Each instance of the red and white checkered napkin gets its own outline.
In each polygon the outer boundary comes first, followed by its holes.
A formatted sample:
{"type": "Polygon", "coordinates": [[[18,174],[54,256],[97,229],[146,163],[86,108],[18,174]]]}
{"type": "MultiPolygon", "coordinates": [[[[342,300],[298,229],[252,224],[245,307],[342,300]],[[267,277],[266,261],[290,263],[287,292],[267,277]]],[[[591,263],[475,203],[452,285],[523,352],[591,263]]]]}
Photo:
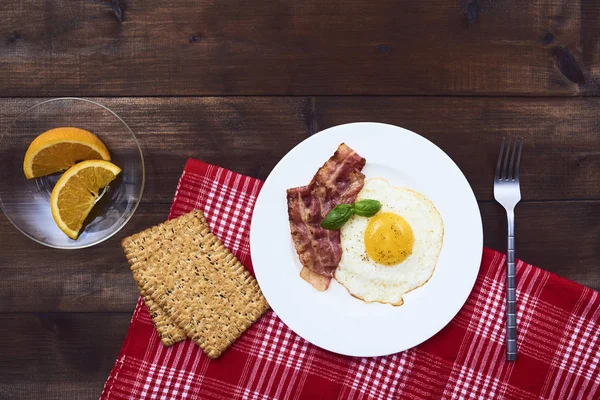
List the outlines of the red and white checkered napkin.
{"type": "MultiPolygon", "coordinates": [[[[268,312],[217,360],[210,360],[190,339],[167,349],[162,346],[140,297],[121,352],[101,395],[101,399],[309,399],[407,399],[426,398],[599,399],[600,395],[600,297],[597,292],[522,262],[517,263],[518,287],[519,360],[513,363],[505,362],[504,333],[504,256],[492,250],[484,249],[480,273],[473,291],[464,307],[448,326],[428,341],[408,351],[380,358],[355,358],[337,355],[313,346],[292,332],[272,311],[268,312]]],[[[249,229],[252,209],[263,182],[194,160],[189,160],[179,183],[169,219],[198,208],[204,211],[213,231],[252,272],[249,250],[249,229]]]]}

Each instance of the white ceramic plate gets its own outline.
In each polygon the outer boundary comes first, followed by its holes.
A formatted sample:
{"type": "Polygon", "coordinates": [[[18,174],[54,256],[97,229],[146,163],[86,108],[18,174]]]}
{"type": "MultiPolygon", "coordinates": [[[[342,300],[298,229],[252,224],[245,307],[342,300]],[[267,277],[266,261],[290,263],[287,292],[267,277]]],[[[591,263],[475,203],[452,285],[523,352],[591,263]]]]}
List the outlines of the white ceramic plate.
{"type": "Polygon", "coordinates": [[[483,240],[481,217],[475,197],[469,183],[454,162],[439,148],[423,137],[400,127],[376,123],[352,123],[327,129],[305,140],[288,153],[271,172],[260,193],[254,210],[251,228],[251,254],[258,282],[267,300],[277,315],[296,333],[313,344],[336,353],[354,356],[381,356],[406,350],[423,342],[441,330],[457,313],[465,302],[475,282],[481,261],[483,240]],[[445,230],[443,246],[434,275],[425,285],[404,296],[405,304],[399,307],[375,303],[368,304],[351,296],[337,281],[333,280],[328,291],[319,292],[299,277],[301,266],[291,238],[287,212],[286,189],[308,184],[317,170],[335,151],[343,141],[367,160],[363,173],[369,178],[380,177],[387,179],[392,185],[410,188],[427,196],[441,213],[445,230]]]}

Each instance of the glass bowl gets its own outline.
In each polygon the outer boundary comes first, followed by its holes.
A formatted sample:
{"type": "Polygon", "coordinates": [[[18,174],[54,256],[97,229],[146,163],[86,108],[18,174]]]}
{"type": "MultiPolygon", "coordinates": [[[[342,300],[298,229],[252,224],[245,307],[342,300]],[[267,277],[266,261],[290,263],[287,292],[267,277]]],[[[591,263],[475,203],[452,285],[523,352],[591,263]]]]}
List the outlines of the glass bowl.
{"type": "Polygon", "coordinates": [[[17,229],[36,242],[51,247],[65,249],[73,249],[89,247],[108,239],[123,227],[133,215],[141,199],[144,187],[145,173],[142,153],[135,135],[123,120],[116,114],[105,106],[89,100],[76,98],[58,98],[39,103],[20,114],[0,137],[0,206],[6,216],[17,229]],[[97,135],[107,147],[111,155],[111,161],[123,170],[116,179],[105,189],[90,214],[79,237],[75,240],[71,239],[57,227],[52,216],[49,201],[51,192],[61,173],[29,180],[24,177],[23,162],[25,154],[30,144],[37,136],[50,129],[67,126],[76,127],[87,130],[97,135]]]}

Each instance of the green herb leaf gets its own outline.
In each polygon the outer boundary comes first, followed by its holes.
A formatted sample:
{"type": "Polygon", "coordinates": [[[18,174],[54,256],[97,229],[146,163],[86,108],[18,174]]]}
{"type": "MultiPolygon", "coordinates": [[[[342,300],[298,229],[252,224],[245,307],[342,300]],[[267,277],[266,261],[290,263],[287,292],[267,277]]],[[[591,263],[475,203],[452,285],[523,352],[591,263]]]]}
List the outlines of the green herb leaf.
{"type": "Polygon", "coordinates": [[[354,213],[360,216],[371,217],[375,215],[381,208],[381,203],[376,200],[365,199],[357,202],[354,205],[354,213]]]}
{"type": "Polygon", "coordinates": [[[321,227],[328,230],[337,230],[341,228],[350,218],[353,214],[353,206],[349,204],[340,204],[329,212],[325,219],[321,223],[321,227]]]}

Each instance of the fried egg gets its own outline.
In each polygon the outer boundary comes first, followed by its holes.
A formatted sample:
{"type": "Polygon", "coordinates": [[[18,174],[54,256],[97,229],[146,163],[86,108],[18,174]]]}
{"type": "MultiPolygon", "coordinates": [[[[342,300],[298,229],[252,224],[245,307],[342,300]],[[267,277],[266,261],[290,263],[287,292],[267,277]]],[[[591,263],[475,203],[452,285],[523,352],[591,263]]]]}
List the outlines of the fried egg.
{"type": "Polygon", "coordinates": [[[421,194],[406,188],[391,186],[385,179],[375,178],[366,181],[356,200],[371,199],[380,201],[383,207],[375,216],[368,218],[355,215],[341,228],[342,257],[335,274],[335,279],[346,288],[351,295],[367,302],[379,302],[398,306],[403,304],[403,295],[425,284],[433,274],[443,242],[443,220],[431,201],[421,194]]]}

